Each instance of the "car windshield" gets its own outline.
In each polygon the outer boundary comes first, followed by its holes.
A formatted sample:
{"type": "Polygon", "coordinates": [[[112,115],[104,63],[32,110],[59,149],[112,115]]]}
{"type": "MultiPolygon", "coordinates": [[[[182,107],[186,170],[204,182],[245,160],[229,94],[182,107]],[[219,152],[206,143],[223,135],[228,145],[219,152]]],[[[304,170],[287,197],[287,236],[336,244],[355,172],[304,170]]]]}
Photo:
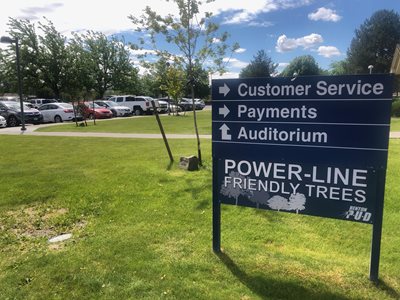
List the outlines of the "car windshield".
{"type": "Polygon", "coordinates": [[[108,105],[110,107],[120,106],[115,102],[111,101],[104,101],[104,103],[108,105]]]}
{"type": "Polygon", "coordinates": [[[73,107],[71,104],[67,103],[60,103],[58,104],[61,108],[68,109],[72,109],[73,107]]]}
{"type": "MultiPolygon", "coordinates": [[[[13,102],[4,102],[6,103],[2,103],[10,109],[16,110],[20,110],[20,103],[16,102],[15,103],[13,102]]],[[[29,110],[32,108],[30,108],[25,105],[23,106],[24,110],[29,110]]]]}
{"type": "Polygon", "coordinates": [[[93,102],[87,104],[89,108],[96,108],[94,109],[104,108],[100,106],[95,103],[91,103],[93,102]]]}

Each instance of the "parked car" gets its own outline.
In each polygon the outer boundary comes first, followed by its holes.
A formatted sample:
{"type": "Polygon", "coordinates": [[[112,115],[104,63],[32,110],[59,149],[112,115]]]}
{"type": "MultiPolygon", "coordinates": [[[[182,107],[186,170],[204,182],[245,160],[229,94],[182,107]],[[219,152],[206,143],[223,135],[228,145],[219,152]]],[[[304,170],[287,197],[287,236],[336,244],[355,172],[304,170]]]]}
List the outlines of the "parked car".
{"type": "Polygon", "coordinates": [[[0,101],[15,101],[15,102],[20,100],[19,97],[20,96],[1,96],[0,99],[0,101]]]}
{"type": "Polygon", "coordinates": [[[0,116],[0,127],[6,127],[7,126],[7,122],[6,119],[2,116],[0,116]]]}
{"type": "Polygon", "coordinates": [[[108,109],[100,106],[92,102],[84,102],[78,104],[78,110],[85,118],[92,119],[96,118],[97,119],[113,118],[113,113],[108,109]]]}
{"type": "Polygon", "coordinates": [[[114,117],[124,116],[128,116],[131,115],[132,112],[130,108],[126,106],[122,106],[115,102],[107,100],[97,100],[93,101],[98,105],[104,107],[112,111],[114,117]]]}
{"type": "Polygon", "coordinates": [[[174,112],[178,112],[182,111],[181,107],[178,106],[172,103],[173,101],[173,100],[165,98],[159,98],[158,101],[159,105],[158,112],[161,113],[174,112]]]}
{"type": "Polygon", "coordinates": [[[153,112],[153,108],[151,102],[153,100],[155,101],[155,105],[158,109],[159,106],[158,101],[153,99],[153,98],[146,96],[140,96],[124,95],[122,96],[114,96],[109,99],[111,101],[118,103],[119,105],[128,106],[131,110],[134,115],[150,114],[153,112]]]}
{"type": "Polygon", "coordinates": [[[41,105],[51,103],[55,103],[59,102],[55,99],[48,99],[38,98],[34,99],[30,99],[26,101],[32,104],[34,108],[39,108],[41,105]]]}
{"type": "MultiPolygon", "coordinates": [[[[193,103],[191,98],[182,98],[179,103],[179,105],[182,109],[186,111],[193,110],[193,108],[192,103],[193,103]]],[[[203,100],[199,99],[194,99],[195,109],[198,110],[202,110],[205,106],[205,104],[203,100]]]]}
{"type": "Polygon", "coordinates": [[[193,99],[195,100],[195,106],[197,110],[201,110],[205,108],[205,106],[206,106],[204,101],[198,98],[193,99]]]}
{"type": "MultiPolygon", "coordinates": [[[[7,122],[7,126],[11,127],[21,125],[21,115],[22,117],[20,103],[13,101],[0,101],[0,115],[4,117],[7,122]]],[[[24,106],[24,117],[25,123],[39,124],[43,122],[43,117],[41,113],[36,109],[34,109],[24,106]]]]}
{"type": "Polygon", "coordinates": [[[28,107],[31,108],[36,108],[33,106],[34,105],[29,102],[23,102],[23,105],[28,107]]]}
{"type": "Polygon", "coordinates": [[[52,103],[48,104],[45,104],[40,106],[38,109],[42,114],[43,116],[43,122],[53,122],[57,123],[65,121],[75,121],[75,116],[78,120],[82,119],[82,116],[78,113],[74,113],[74,108],[71,104],[67,103],[52,103]]]}

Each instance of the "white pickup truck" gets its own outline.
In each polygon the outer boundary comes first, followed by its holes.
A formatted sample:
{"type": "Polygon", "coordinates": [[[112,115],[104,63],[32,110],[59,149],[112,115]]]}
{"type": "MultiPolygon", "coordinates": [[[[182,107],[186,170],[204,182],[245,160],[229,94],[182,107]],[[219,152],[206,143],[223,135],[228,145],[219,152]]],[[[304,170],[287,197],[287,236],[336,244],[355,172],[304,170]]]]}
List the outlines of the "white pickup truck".
{"type": "Polygon", "coordinates": [[[158,109],[159,105],[158,101],[150,97],[146,96],[120,95],[122,96],[112,96],[112,97],[108,99],[117,103],[121,105],[129,107],[134,115],[150,114],[153,112],[153,108],[151,102],[153,99],[155,102],[155,104],[158,109]]]}

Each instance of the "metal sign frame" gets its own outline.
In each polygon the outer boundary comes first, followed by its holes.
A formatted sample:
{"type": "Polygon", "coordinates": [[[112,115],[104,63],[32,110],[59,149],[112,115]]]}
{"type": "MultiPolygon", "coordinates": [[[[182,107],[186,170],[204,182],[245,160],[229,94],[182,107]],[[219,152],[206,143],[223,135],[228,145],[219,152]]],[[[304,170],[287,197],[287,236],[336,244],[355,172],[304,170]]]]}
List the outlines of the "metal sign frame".
{"type": "Polygon", "coordinates": [[[384,195],[390,120],[392,76],[387,74],[375,75],[347,76],[316,76],[291,78],[221,79],[212,81],[213,117],[213,249],[215,253],[221,252],[221,204],[229,204],[275,210],[281,210],[317,216],[361,222],[373,225],[369,279],[374,282],[378,281],[382,227],[384,195]],[[307,195],[307,208],[304,194],[298,193],[311,179],[322,183],[322,189],[332,188],[328,198],[326,193],[312,194],[310,186],[307,195]],[[329,182],[334,171],[338,179],[334,187],[329,187],[328,180],[317,179],[316,175],[318,167],[328,172],[329,182]],[[280,178],[275,184],[282,184],[280,195],[272,196],[274,191],[265,187],[274,176],[280,178]],[[350,183],[361,188],[355,192],[360,198],[349,199],[350,188],[343,186],[350,183]],[[346,201],[364,202],[363,207],[352,205],[346,214],[342,214],[344,207],[349,207],[346,201]],[[284,184],[292,185],[292,193],[288,199],[282,197],[282,193],[291,193],[284,190],[284,184]],[[249,188],[257,183],[264,188],[253,189],[254,193],[249,188]],[[262,193],[263,200],[254,200],[256,193],[262,193]],[[281,174],[289,169],[291,173],[286,177],[281,174]],[[347,191],[339,196],[335,194],[338,190],[347,191]],[[276,167],[275,173],[270,173],[270,166],[276,167]],[[236,171],[229,174],[230,169],[236,171]],[[317,198],[324,197],[326,201],[317,198]]]}

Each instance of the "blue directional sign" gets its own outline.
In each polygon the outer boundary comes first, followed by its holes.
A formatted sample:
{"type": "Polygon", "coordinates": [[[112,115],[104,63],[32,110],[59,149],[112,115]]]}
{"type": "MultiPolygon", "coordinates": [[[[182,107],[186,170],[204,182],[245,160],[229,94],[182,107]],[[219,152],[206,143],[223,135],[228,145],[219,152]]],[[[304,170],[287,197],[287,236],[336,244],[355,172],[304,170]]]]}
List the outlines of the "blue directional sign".
{"type": "Polygon", "coordinates": [[[326,217],[368,223],[374,223],[377,206],[382,206],[383,198],[377,197],[377,191],[381,191],[384,180],[377,180],[379,174],[386,170],[392,96],[392,77],[388,75],[367,75],[363,76],[324,76],[289,78],[270,78],[213,80],[212,85],[212,136],[214,167],[214,194],[220,203],[247,206],[273,210],[326,217]]]}

